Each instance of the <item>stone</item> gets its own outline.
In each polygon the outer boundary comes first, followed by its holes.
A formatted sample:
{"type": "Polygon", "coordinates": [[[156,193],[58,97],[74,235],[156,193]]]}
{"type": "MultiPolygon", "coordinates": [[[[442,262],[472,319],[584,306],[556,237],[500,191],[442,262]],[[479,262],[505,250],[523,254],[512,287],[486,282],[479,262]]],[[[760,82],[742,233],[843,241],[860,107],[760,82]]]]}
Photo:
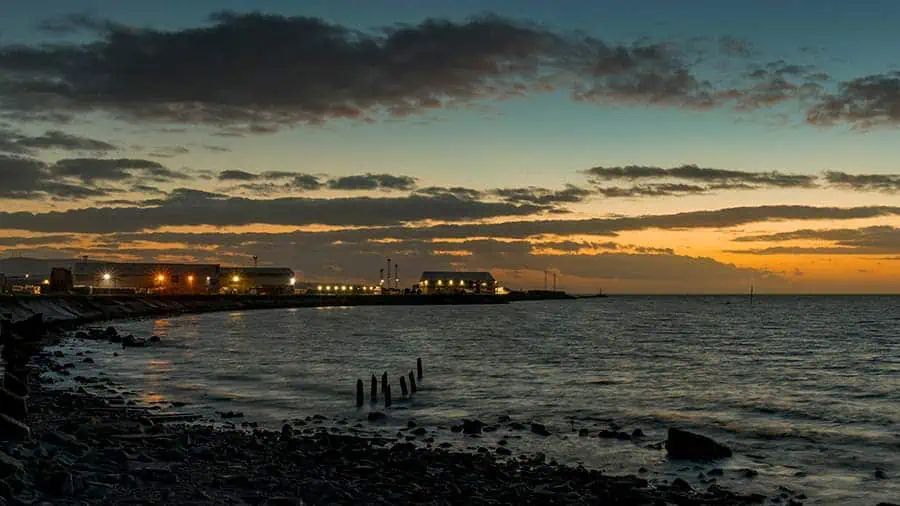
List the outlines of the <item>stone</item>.
{"type": "Polygon", "coordinates": [[[26,396],[17,395],[5,388],[0,388],[0,412],[16,420],[24,421],[28,414],[28,404],[26,396]]]}
{"type": "Polygon", "coordinates": [[[670,488],[672,489],[687,492],[694,490],[689,483],[684,480],[680,478],[677,478],[671,483],[670,488]]]}
{"type": "Polygon", "coordinates": [[[513,422],[508,425],[508,426],[510,430],[513,430],[520,431],[525,429],[525,425],[519,422],[513,422]]]}
{"type": "Polygon", "coordinates": [[[585,428],[583,428],[579,430],[579,436],[581,437],[585,437],[589,435],[589,430],[585,428]]]}
{"type": "Polygon", "coordinates": [[[45,486],[48,492],[53,495],[65,497],[68,497],[73,495],[75,491],[74,482],[71,473],[64,471],[59,471],[50,475],[46,479],[45,486]]]}
{"type": "Polygon", "coordinates": [[[29,392],[28,390],[27,381],[24,381],[15,375],[7,371],[4,375],[3,382],[3,387],[15,394],[21,396],[27,396],[29,392]]]}
{"type": "Polygon", "coordinates": [[[724,475],[724,471],[719,468],[715,468],[711,470],[708,473],[709,476],[722,476],[724,475]]]}
{"type": "Polygon", "coordinates": [[[157,343],[161,342],[161,338],[158,336],[154,335],[149,338],[149,342],[152,343],[157,343]]]}
{"type": "Polygon", "coordinates": [[[538,435],[543,436],[550,436],[551,434],[545,425],[537,423],[531,423],[531,432],[538,435]]]}
{"type": "Polygon", "coordinates": [[[367,416],[368,421],[370,422],[374,422],[382,420],[387,418],[387,415],[381,412],[369,412],[367,416]]]}
{"type": "Polygon", "coordinates": [[[631,435],[632,438],[641,438],[645,437],[645,436],[644,432],[639,428],[635,428],[631,435]]]}
{"type": "Polygon", "coordinates": [[[482,432],[484,425],[484,423],[479,420],[475,419],[476,420],[463,420],[462,429],[463,434],[478,434],[482,432]]]}
{"type": "Polygon", "coordinates": [[[885,471],[882,469],[876,469],[874,473],[874,477],[877,479],[887,479],[887,475],[885,471]]]}
{"type": "Polygon", "coordinates": [[[498,419],[498,423],[507,423],[511,422],[511,417],[508,415],[501,415],[498,419]]]}
{"type": "Polygon", "coordinates": [[[423,427],[418,427],[412,431],[413,434],[421,436],[421,435],[425,435],[427,432],[427,430],[423,427]]]}
{"type": "Polygon", "coordinates": [[[4,414],[0,414],[0,437],[4,440],[22,441],[31,439],[31,432],[29,427],[23,423],[4,414]]]}
{"type": "Polygon", "coordinates": [[[65,448],[76,453],[87,451],[90,447],[80,441],[74,436],[60,431],[48,431],[41,438],[42,441],[56,446],[65,448]]]}
{"type": "Polygon", "coordinates": [[[284,424],[282,427],[281,434],[281,440],[283,441],[287,441],[291,439],[293,435],[293,431],[292,427],[288,424],[284,424]]]}
{"type": "Polygon", "coordinates": [[[508,456],[512,454],[512,451],[502,446],[500,446],[494,451],[499,455],[504,456],[508,456]]]}
{"type": "Polygon", "coordinates": [[[732,457],[732,450],[708,437],[696,434],[676,428],[670,428],[665,445],[669,458],[689,460],[713,460],[723,458],[732,457]]]}
{"type": "Polygon", "coordinates": [[[91,357],[87,357],[82,360],[83,364],[84,363],[92,364],[95,363],[93,359],[91,357]]]}
{"type": "Polygon", "coordinates": [[[4,452],[0,451],[0,478],[5,478],[9,476],[23,471],[23,466],[22,462],[8,455],[4,452]]]}

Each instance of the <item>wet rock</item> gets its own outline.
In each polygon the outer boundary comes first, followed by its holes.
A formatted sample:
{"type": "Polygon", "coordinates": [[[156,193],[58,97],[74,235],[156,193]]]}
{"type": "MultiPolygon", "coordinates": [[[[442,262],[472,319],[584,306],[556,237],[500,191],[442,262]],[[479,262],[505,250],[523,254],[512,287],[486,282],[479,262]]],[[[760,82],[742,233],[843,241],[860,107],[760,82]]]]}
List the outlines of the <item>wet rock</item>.
{"type": "Polygon", "coordinates": [[[87,357],[82,360],[83,364],[84,363],[92,364],[96,362],[90,357],[87,357]]]}
{"type": "Polygon", "coordinates": [[[500,446],[494,451],[499,455],[504,456],[508,456],[512,454],[512,451],[502,446],[500,446]]]}
{"type": "Polygon", "coordinates": [[[710,460],[731,457],[733,452],[730,449],[708,437],[675,428],[670,428],[668,432],[668,437],[665,445],[670,458],[690,460],[710,460]]]}
{"type": "Polygon", "coordinates": [[[9,476],[23,471],[23,466],[22,462],[8,455],[4,452],[0,451],[0,478],[5,478],[9,476]]]}
{"type": "Polygon", "coordinates": [[[58,471],[50,474],[44,478],[44,486],[45,492],[55,496],[66,497],[72,496],[75,491],[74,481],[71,473],[67,471],[58,471]]]}
{"type": "Polygon", "coordinates": [[[374,422],[386,419],[387,415],[381,412],[369,412],[367,416],[368,421],[370,422],[374,422]]]}
{"type": "Polygon", "coordinates": [[[218,412],[221,418],[226,419],[241,418],[245,415],[241,412],[237,411],[229,411],[225,412],[218,412]]]}
{"type": "Polygon", "coordinates": [[[508,415],[500,415],[498,419],[498,423],[507,423],[511,422],[511,417],[508,415]]]}
{"type": "Polygon", "coordinates": [[[513,422],[508,425],[508,426],[510,430],[520,431],[525,430],[525,425],[519,422],[513,422]]]}
{"type": "Polygon", "coordinates": [[[671,489],[680,491],[685,492],[689,492],[694,490],[689,483],[684,480],[680,478],[676,478],[671,484],[670,487],[671,489]]]}
{"type": "Polygon", "coordinates": [[[462,429],[463,434],[477,434],[481,433],[484,427],[484,423],[479,420],[475,419],[476,420],[463,420],[462,429]]]}
{"type": "Polygon", "coordinates": [[[283,441],[287,441],[291,439],[293,435],[293,431],[292,427],[288,424],[284,424],[282,427],[281,434],[281,440],[283,441]]]}
{"type": "Polygon", "coordinates": [[[29,440],[31,436],[31,432],[29,427],[23,423],[4,414],[0,414],[0,434],[3,434],[3,439],[17,441],[29,440]]]}
{"type": "Polygon", "coordinates": [[[589,434],[589,430],[585,428],[583,428],[579,430],[579,436],[582,437],[587,437],[589,434]]]}
{"type": "Polygon", "coordinates": [[[90,339],[91,336],[87,333],[83,331],[79,331],[75,333],[75,338],[79,339],[84,340],[90,339]]]}
{"type": "Polygon", "coordinates": [[[5,372],[3,379],[3,387],[15,394],[21,396],[27,396],[29,392],[26,380],[24,381],[15,375],[9,372],[5,372]]]}
{"type": "Polygon", "coordinates": [[[62,351],[58,350],[56,350],[53,355],[54,355],[55,358],[63,358],[65,355],[62,351]]]}
{"type": "Polygon", "coordinates": [[[161,342],[161,338],[158,336],[154,335],[149,338],[149,342],[152,343],[159,343],[161,342]]]}
{"type": "Polygon", "coordinates": [[[0,387],[0,408],[4,414],[5,414],[16,420],[25,420],[28,414],[28,406],[27,397],[15,394],[5,388],[0,387]]]}
{"type": "Polygon", "coordinates": [[[43,434],[41,440],[46,443],[56,446],[64,448],[75,453],[79,453],[89,450],[88,446],[77,439],[76,437],[66,433],[58,431],[50,431],[43,434]]]}
{"type": "Polygon", "coordinates": [[[545,425],[538,423],[531,423],[531,432],[538,435],[543,436],[550,436],[551,434],[545,425]]]}
{"type": "Polygon", "coordinates": [[[751,469],[741,469],[739,472],[741,476],[750,479],[757,477],[759,473],[755,470],[751,469]]]}
{"type": "Polygon", "coordinates": [[[427,434],[427,430],[423,427],[418,427],[412,431],[413,434],[421,436],[427,434]]]}
{"type": "Polygon", "coordinates": [[[708,473],[709,476],[722,476],[724,475],[724,471],[719,468],[715,468],[711,470],[708,473]]]}
{"type": "Polygon", "coordinates": [[[876,469],[874,473],[874,477],[877,479],[887,479],[887,475],[885,471],[884,470],[879,468],[880,469],[876,469]]]}
{"type": "Polygon", "coordinates": [[[407,425],[408,428],[415,428],[417,425],[415,421],[413,420],[408,420],[407,425]]]}
{"type": "Polygon", "coordinates": [[[645,436],[644,432],[639,428],[635,428],[631,435],[632,438],[641,438],[645,437],[645,436]]]}

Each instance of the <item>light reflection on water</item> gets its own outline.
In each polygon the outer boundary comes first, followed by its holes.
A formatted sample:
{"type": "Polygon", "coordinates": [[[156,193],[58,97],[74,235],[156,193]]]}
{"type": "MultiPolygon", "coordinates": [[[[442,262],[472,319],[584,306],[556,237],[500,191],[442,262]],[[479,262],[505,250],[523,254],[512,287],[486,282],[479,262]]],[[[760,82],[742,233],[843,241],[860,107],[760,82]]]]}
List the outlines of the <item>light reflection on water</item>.
{"type": "MultiPolygon", "coordinates": [[[[666,427],[676,424],[701,431],[729,443],[740,455],[725,465],[726,469],[753,467],[762,473],[750,488],[784,483],[837,505],[865,497],[868,503],[900,496],[897,480],[874,480],[874,469],[881,466],[890,477],[900,474],[898,459],[900,411],[900,321],[892,315],[900,299],[888,297],[757,297],[751,308],[743,298],[697,297],[612,297],[607,299],[560,302],[518,303],[505,306],[355,307],[217,313],[118,323],[118,330],[142,337],[161,336],[162,346],[122,350],[111,345],[90,343],[97,351],[96,359],[109,375],[144,392],[144,400],[183,400],[202,411],[244,410],[250,419],[278,427],[282,420],[314,414],[359,417],[354,405],[355,380],[388,371],[397,400],[399,377],[414,369],[417,356],[425,360],[425,378],[416,397],[396,403],[393,418],[399,425],[414,416],[420,424],[449,425],[466,416],[494,420],[500,414],[547,423],[557,433],[569,433],[573,421],[594,431],[612,421],[629,429],[640,426],[655,442],[664,438],[666,427]]],[[[668,472],[679,472],[684,466],[667,462],[663,452],[617,441],[526,437],[512,445],[618,472],[633,472],[641,465],[668,472]]],[[[747,487],[746,480],[729,483],[728,472],[722,484],[747,487]]]]}

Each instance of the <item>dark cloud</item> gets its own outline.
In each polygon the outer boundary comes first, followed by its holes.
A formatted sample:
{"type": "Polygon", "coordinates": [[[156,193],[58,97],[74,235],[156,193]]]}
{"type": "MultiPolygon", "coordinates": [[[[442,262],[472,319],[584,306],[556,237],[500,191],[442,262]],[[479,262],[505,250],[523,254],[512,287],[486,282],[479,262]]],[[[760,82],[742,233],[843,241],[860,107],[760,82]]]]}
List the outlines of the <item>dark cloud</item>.
{"type": "Polygon", "coordinates": [[[260,178],[259,174],[252,173],[240,170],[226,170],[219,173],[218,179],[222,181],[254,181],[260,178]]]}
{"type": "Polygon", "coordinates": [[[738,110],[752,110],[774,106],[789,101],[797,101],[808,103],[824,95],[824,88],[822,84],[830,79],[828,75],[811,66],[793,63],[783,60],[779,60],[749,69],[747,74],[748,82],[739,90],[735,90],[734,97],[738,110]]]}
{"type": "Polygon", "coordinates": [[[212,145],[203,145],[202,147],[207,150],[213,152],[217,152],[221,153],[226,152],[231,152],[232,150],[230,148],[222,146],[212,145]]]}
{"type": "Polygon", "coordinates": [[[172,192],[167,199],[156,202],[154,207],[121,209],[83,209],[35,214],[23,212],[0,212],[0,220],[6,228],[32,230],[98,232],[103,233],[134,230],[151,229],[167,225],[213,225],[217,226],[263,224],[289,225],[312,224],[341,225],[392,225],[431,219],[445,221],[473,220],[506,216],[525,216],[541,212],[540,206],[464,200],[449,196],[437,197],[415,196],[392,198],[337,198],[333,199],[287,198],[260,200],[233,197],[186,189],[179,189],[172,192]]]}
{"type": "Polygon", "coordinates": [[[671,168],[664,168],[652,166],[632,166],[594,167],[583,172],[596,184],[617,180],[627,180],[632,181],[644,179],[673,179],[713,184],[736,184],[759,188],[769,187],[782,188],[811,188],[816,186],[816,176],[796,174],[788,174],[777,171],[763,172],[749,172],[733,170],[710,168],[702,168],[695,165],[683,165],[671,168]]]}
{"type": "Polygon", "coordinates": [[[595,193],[590,190],[572,185],[567,185],[563,190],[552,190],[544,188],[533,187],[521,188],[504,188],[491,190],[489,194],[499,197],[504,201],[518,203],[529,203],[539,205],[555,205],[563,203],[575,203],[582,202],[595,193]]]}
{"type": "MultiPolygon", "coordinates": [[[[363,32],[315,18],[245,13],[223,12],[212,15],[210,25],[171,31],[132,27],[81,15],[52,22],[53,32],[77,30],[86,42],[6,46],[0,47],[0,108],[22,120],[53,110],[62,116],[100,110],[131,119],[216,126],[226,136],[273,132],[285,126],[303,123],[317,124],[333,119],[370,120],[384,113],[390,116],[406,116],[444,107],[455,107],[538,92],[568,91],[575,100],[599,103],[629,103],[696,108],[714,107],[734,99],[741,90],[724,90],[694,74],[695,56],[671,44],[649,42],[615,45],[584,34],[556,32],[536,23],[519,22],[488,14],[459,22],[437,19],[363,32]]],[[[718,52],[725,57],[744,56],[749,48],[737,39],[721,39],[718,52]]]]}
{"type": "Polygon", "coordinates": [[[168,182],[191,178],[187,174],[169,169],[155,161],[138,159],[123,159],[74,158],[59,160],[50,167],[50,171],[55,177],[74,178],[89,184],[99,181],[122,181],[134,179],[156,182],[168,182]]]}
{"type": "Polygon", "coordinates": [[[50,245],[62,243],[69,243],[76,240],[76,236],[68,234],[52,234],[54,235],[36,236],[25,237],[17,236],[12,236],[0,237],[0,246],[5,247],[25,246],[46,245],[50,245]]]}
{"type": "Polygon", "coordinates": [[[816,125],[829,126],[841,123],[847,124],[859,129],[868,129],[881,126],[897,126],[900,122],[900,70],[887,73],[872,75],[846,81],[841,83],[837,92],[825,95],[807,111],[807,122],[816,125]]]}
{"type": "Polygon", "coordinates": [[[874,174],[849,174],[844,172],[834,171],[829,171],[825,173],[825,178],[827,182],[839,188],[857,191],[862,191],[892,193],[900,192],[900,175],[874,174]]]}
{"type": "Polygon", "coordinates": [[[161,158],[169,158],[187,154],[191,153],[189,149],[183,146],[162,146],[160,147],[155,147],[152,151],[148,153],[149,156],[161,158]]]}
{"type": "Polygon", "coordinates": [[[649,184],[637,185],[629,187],[597,187],[596,192],[608,198],[620,198],[641,197],[682,196],[709,193],[710,187],[679,183],[661,183],[659,184],[649,184]]]}
{"type": "Polygon", "coordinates": [[[0,152],[15,154],[34,154],[40,150],[57,150],[91,152],[97,153],[118,150],[116,146],[107,142],[71,134],[58,130],[48,130],[43,135],[32,136],[10,129],[0,127],[0,152]]]}
{"type": "Polygon", "coordinates": [[[889,226],[873,226],[854,229],[825,229],[821,230],[805,229],[779,233],[742,236],[735,238],[735,242],[766,242],[811,241],[828,242],[833,244],[826,246],[804,247],[782,246],[759,249],[739,250],[735,252],[758,254],[785,254],[793,250],[798,253],[817,254],[885,254],[900,253],[900,228],[889,226]]]}
{"type": "Polygon", "coordinates": [[[420,188],[415,190],[415,193],[432,196],[441,196],[450,195],[460,199],[471,200],[477,200],[483,198],[483,192],[474,189],[463,187],[442,187],[432,186],[430,187],[420,188]]]}
{"type": "Polygon", "coordinates": [[[358,190],[411,190],[415,188],[417,179],[413,177],[403,175],[397,176],[389,174],[376,174],[368,173],[363,175],[355,175],[340,177],[329,180],[327,184],[328,188],[335,190],[355,191],[358,190]]]}
{"type": "Polygon", "coordinates": [[[47,197],[64,200],[106,196],[115,190],[106,188],[86,187],[53,180],[53,176],[47,164],[33,158],[10,156],[0,154],[0,199],[42,199],[47,197]]]}

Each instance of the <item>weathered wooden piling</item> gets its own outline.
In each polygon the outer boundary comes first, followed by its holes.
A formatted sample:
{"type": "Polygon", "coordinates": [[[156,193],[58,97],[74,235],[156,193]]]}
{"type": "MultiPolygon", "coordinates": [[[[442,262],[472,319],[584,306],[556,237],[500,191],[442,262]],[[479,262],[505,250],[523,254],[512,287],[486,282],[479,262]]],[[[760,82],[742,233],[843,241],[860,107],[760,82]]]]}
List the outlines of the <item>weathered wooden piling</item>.
{"type": "Polygon", "coordinates": [[[364,402],[364,387],[362,379],[357,379],[357,407],[363,406],[364,402]]]}
{"type": "Polygon", "coordinates": [[[402,376],[400,378],[399,377],[401,389],[401,393],[403,397],[407,397],[408,395],[408,391],[406,379],[406,378],[402,376]]]}
{"type": "Polygon", "coordinates": [[[384,372],[381,378],[381,386],[382,392],[386,392],[388,385],[388,379],[387,372],[384,372]]]}
{"type": "Polygon", "coordinates": [[[416,393],[417,389],[416,381],[412,370],[409,373],[410,390],[411,394],[412,394],[416,393]]]}
{"type": "Polygon", "coordinates": [[[392,402],[391,395],[391,387],[389,383],[386,388],[384,390],[384,403],[385,407],[390,407],[392,402]]]}
{"type": "Polygon", "coordinates": [[[423,377],[423,366],[422,359],[418,357],[417,362],[417,377],[420,381],[423,377]]]}
{"type": "Polygon", "coordinates": [[[377,401],[377,380],[376,376],[372,373],[371,380],[371,388],[370,399],[372,403],[378,402],[377,401]]]}

